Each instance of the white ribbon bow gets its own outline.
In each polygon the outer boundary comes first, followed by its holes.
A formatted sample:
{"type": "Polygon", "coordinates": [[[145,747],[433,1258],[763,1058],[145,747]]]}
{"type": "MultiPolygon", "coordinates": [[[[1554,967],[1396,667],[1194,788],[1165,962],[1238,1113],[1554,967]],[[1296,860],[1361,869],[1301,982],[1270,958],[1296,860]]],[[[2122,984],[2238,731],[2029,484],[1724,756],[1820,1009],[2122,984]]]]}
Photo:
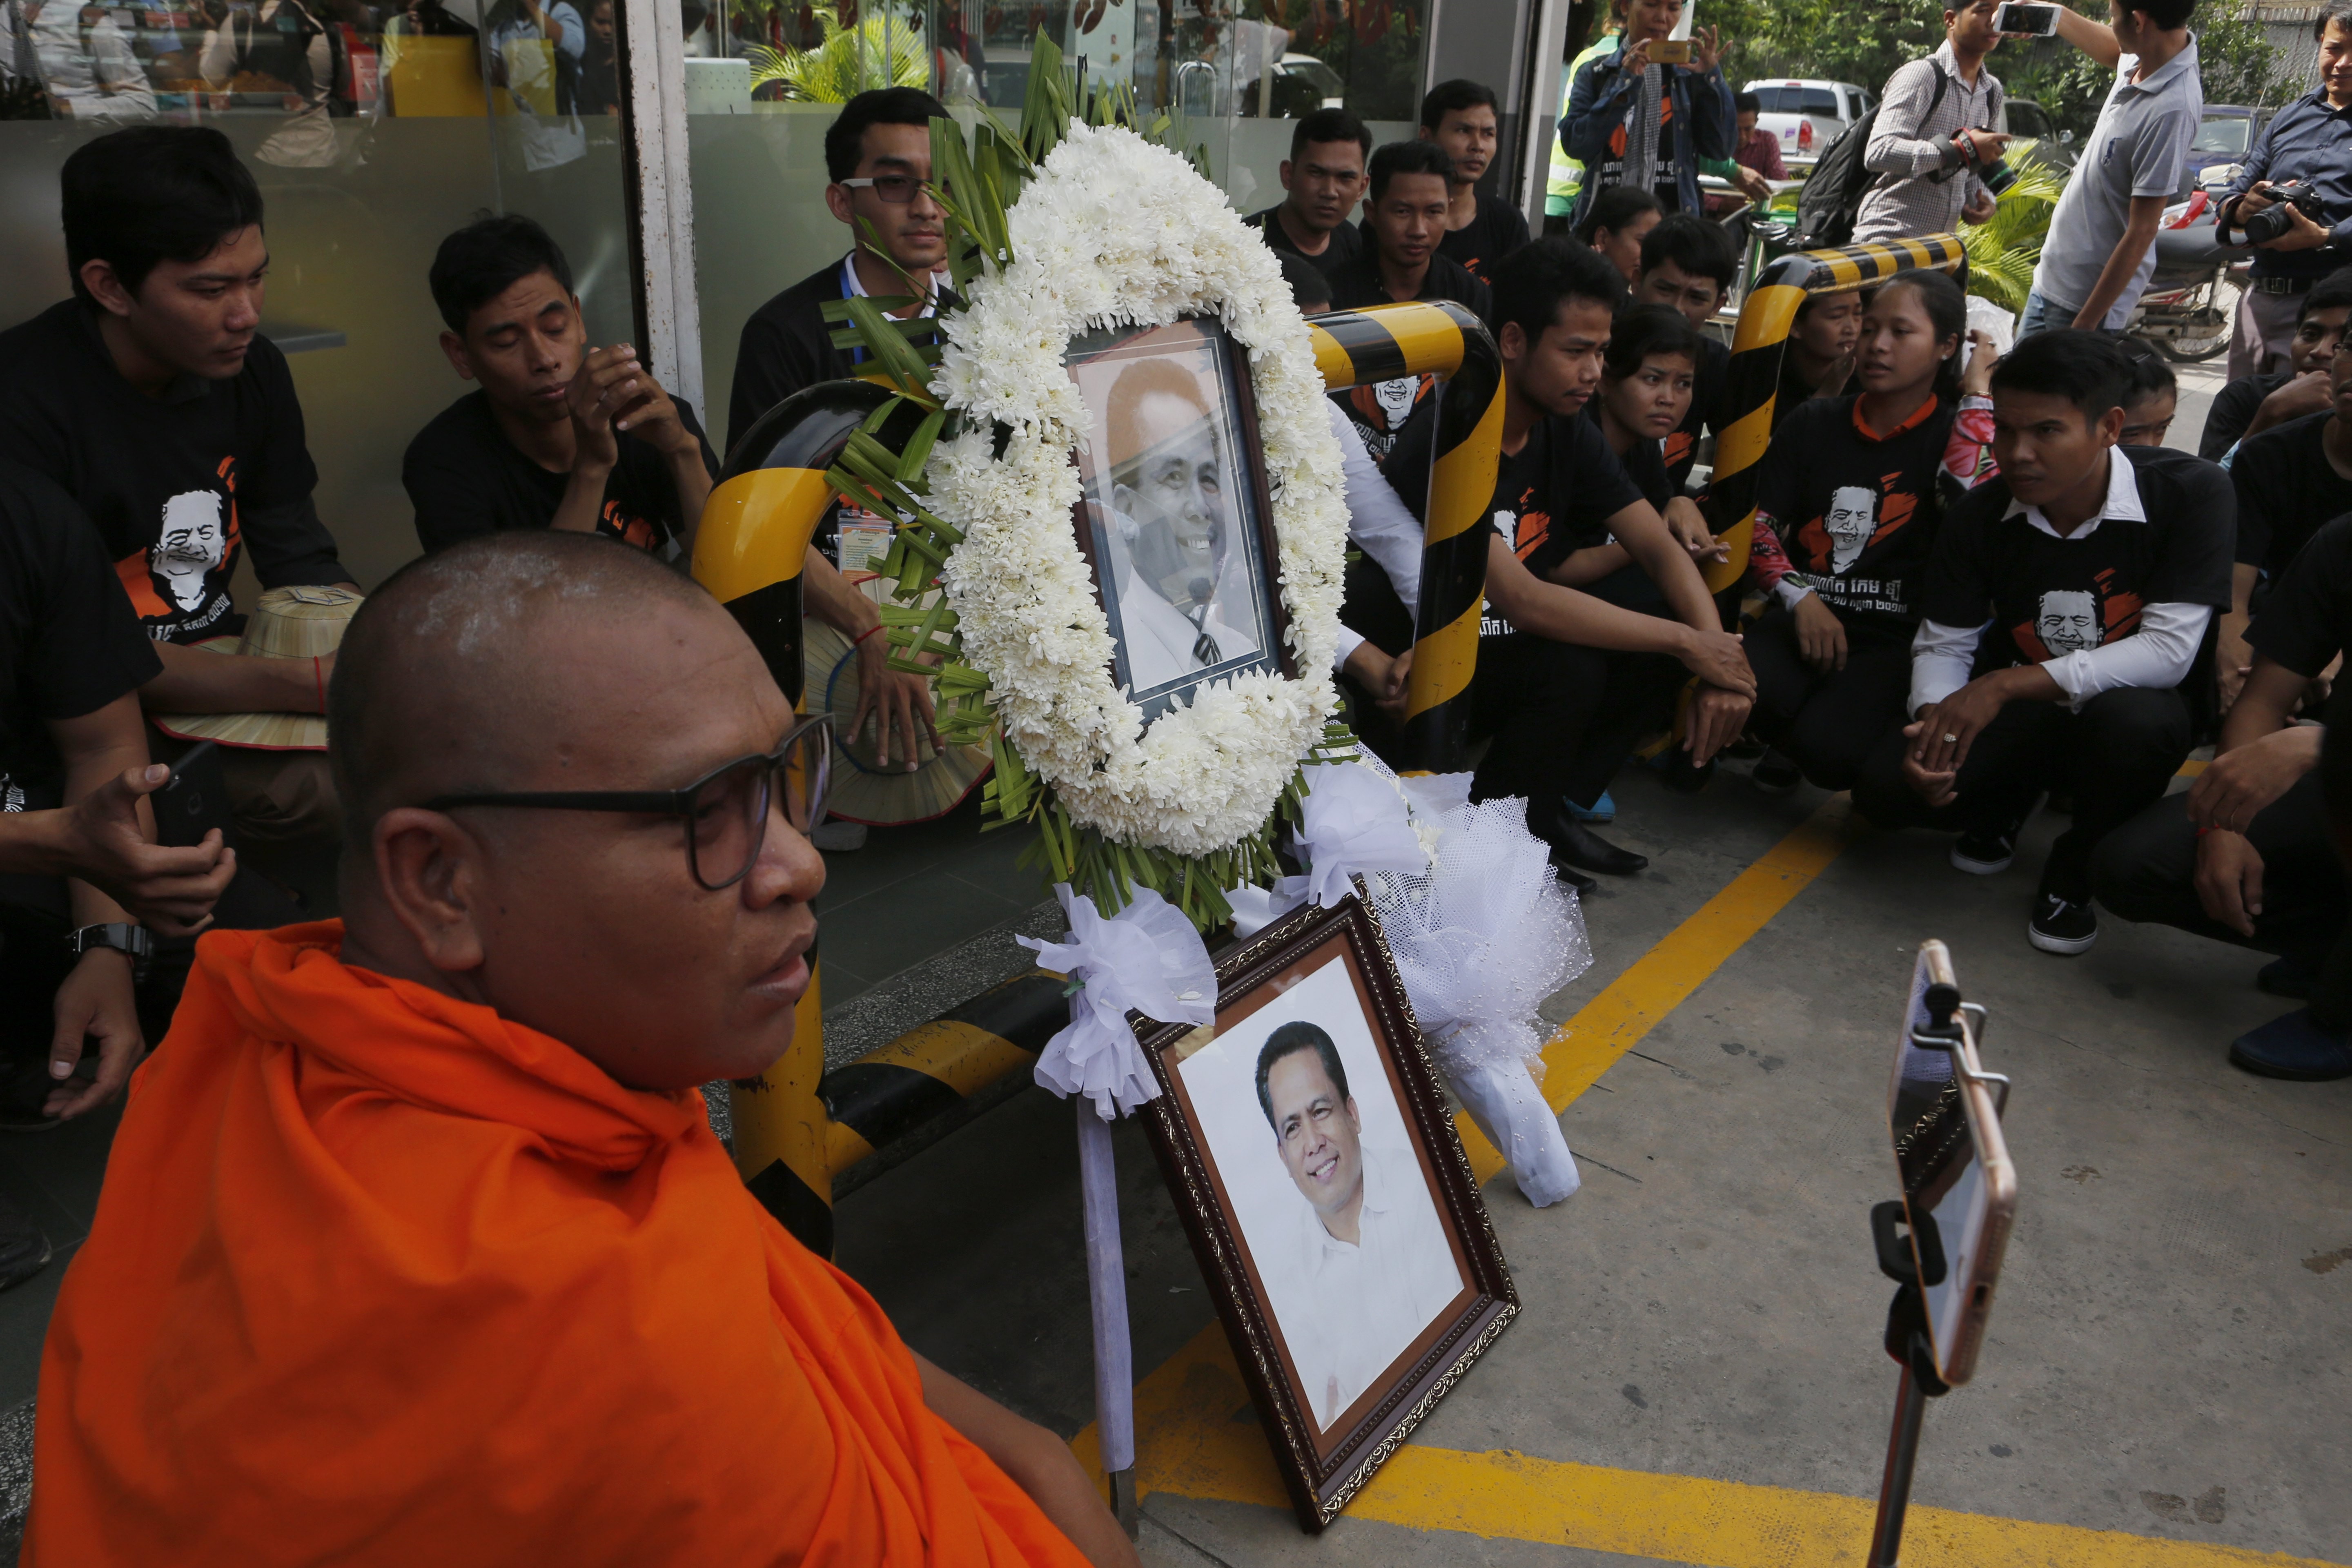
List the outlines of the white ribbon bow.
{"type": "Polygon", "coordinates": [[[1303,904],[1329,907],[1355,891],[1354,877],[1389,870],[1406,877],[1425,876],[1431,868],[1429,857],[1410,822],[1405,798],[1383,776],[1358,762],[1309,767],[1301,824],[1294,836],[1294,850],[1308,868],[1307,876],[1281,878],[1270,889],[1236,889],[1227,894],[1235,912],[1235,933],[1244,938],[1303,904]]]}
{"type": "Polygon", "coordinates": [[[1112,918],[1099,915],[1092,900],[1062,883],[1055,890],[1072,925],[1068,942],[1058,943],[1021,936],[1015,940],[1038,954],[1038,967],[1068,974],[1082,984],[1072,999],[1071,1022],[1049,1040],[1034,1070],[1035,1080],[1059,1096],[1085,1095],[1106,1122],[1133,1110],[1160,1093],[1148,1061],[1126,1016],[1131,1010],[1155,1021],[1207,1025],[1214,1022],[1217,984],[1214,966],[1192,922],[1153,890],[1138,888],[1129,904],[1112,918]]]}

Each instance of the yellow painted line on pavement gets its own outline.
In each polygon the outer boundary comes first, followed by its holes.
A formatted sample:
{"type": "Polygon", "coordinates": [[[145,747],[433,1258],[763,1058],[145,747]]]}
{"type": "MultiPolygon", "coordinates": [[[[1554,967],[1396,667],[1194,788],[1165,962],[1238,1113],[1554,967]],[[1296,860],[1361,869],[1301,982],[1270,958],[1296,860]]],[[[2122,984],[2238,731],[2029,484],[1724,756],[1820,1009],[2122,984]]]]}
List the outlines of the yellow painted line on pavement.
{"type": "MultiPolygon", "coordinates": [[[[1628,969],[1558,1029],[1543,1050],[1545,1099],[1554,1111],[1563,1110],[1662,1019],[1677,1007],[1827,867],[1841,849],[1851,808],[1845,796],[1832,797],[1628,969]]],[[[1506,1167],[1506,1161],[1465,1113],[1456,1113],[1455,1125],[1477,1181],[1482,1186],[1506,1167]]]]}
{"type": "MultiPolygon", "coordinates": [[[[1810,1568],[1864,1560],[1874,1516],[1874,1500],[1541,1459],[1509,1451],[1474,1453],[1410,1444],[1400,1449],[1349,1504],[1347,1518],[1721,1568],[1810,1568]]],[[[1841,847],[1849,813],[1843,796],[1825,805],[1657,944],[1558,1030],[1544,1050],[1546,1100],[1564,1110],[1828,867],[1841,847]]],[[[1221,1325],[1213,1322],[1136,1386],[1137,1490],[1287,1510],[1290,1505],[1221,1325]]],[[[2312,1559],[1915,1506],[1906,1519],[1906,1568],[2329,1568],[2312,1559]]],[[[1456,1119],[1482,1184],[1505,1163],[1465,1117],[1456,1119]]],[[[1090,1472],[1100,1478],[1097,1433],[1090,1424],[1071,1445],[1090,1472]]]]}

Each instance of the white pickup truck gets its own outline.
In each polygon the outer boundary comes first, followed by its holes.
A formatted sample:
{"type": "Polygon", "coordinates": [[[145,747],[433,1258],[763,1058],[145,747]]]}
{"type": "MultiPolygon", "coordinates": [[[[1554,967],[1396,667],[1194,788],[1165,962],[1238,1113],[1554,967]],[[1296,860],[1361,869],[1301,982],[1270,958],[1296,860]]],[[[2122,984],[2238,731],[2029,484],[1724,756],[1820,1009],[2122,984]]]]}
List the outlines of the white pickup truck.
{"type": "Polygon", "coordinates": [[[1783,161],[1815,160],[1835,137],[1868,112],[1876,103],[1875,94],[1852,83],[1815,79],[1763,79],[1748,81],[1742,90],[1755,94],[1759,101],[1759,127],[1778,135],[1783,161]]]}

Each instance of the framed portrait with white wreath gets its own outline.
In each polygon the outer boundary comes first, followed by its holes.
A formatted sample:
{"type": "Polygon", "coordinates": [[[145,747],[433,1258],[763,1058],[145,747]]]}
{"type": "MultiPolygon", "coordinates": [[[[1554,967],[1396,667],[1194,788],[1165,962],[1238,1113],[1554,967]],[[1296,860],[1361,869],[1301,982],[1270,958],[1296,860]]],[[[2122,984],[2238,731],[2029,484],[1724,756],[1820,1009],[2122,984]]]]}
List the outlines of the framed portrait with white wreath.
{"type": "Polygon", "coordinates": [[[1274,513],[1259,451],[1255,394],[1246,353],[1214,317],[1198,317],[1149,328],[1118,328],[1083,333],[1070,342],[1066,362],[1086,405],[1089,439],[1076,456],[1084,492],[1073,518],[1114,643],[1113,682],[1150,720],[1189,700],[1194,688],[1248,670],[1292,676],[1287,613],[1276,587],[1274,513]]]}
{"type": "Polygon", "coordinates": [[[1145,1025],[1142,1042],[1162,1091],[1149,1106],[1153,1142],[1302,1524],[1325,1527],[1517,1313],[1517,1298],[1375,917],[1352,896],[1333,908],[1303,907],[1221,955],[1214,1025],[1145,1025]]]}

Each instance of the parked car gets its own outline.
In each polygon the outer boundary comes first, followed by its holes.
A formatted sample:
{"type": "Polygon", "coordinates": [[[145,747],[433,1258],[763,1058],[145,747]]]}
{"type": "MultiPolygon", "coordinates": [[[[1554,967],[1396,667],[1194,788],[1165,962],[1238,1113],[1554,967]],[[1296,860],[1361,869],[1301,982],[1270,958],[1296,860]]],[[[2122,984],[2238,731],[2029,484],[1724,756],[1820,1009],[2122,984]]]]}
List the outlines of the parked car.
{"type": "Polygon", "coordinates": [[[1759,126],[1778,135],[1783,159],[1811,162],[1840,133],[1860,119],[1877,102],[1874,94],[1854,84],[1829,80],[1771,79],[1747,81],[1743,90],[1756,94],[1759,103],[1759,126]]]}
{"type": "Polygon", "coordinates": [[[2058,132],[2046,108],[2032,100],[2009,99],[2003,102],[2000,130],[2021,141],[2033,140],[2035,156],[2062,174],[2072,170],[2078,160],[2080,150],[2073,132],[2058,132]]]}
{"type": "Polygon", "coordinates": [[[2273,109],[2221,104],[2207,104],[2198,131],[2188,151],[2185,172],[2189,186],[2200,184],[2204,169],[2211,165],[2245,163],[2273,113],[2273,109]]]}

